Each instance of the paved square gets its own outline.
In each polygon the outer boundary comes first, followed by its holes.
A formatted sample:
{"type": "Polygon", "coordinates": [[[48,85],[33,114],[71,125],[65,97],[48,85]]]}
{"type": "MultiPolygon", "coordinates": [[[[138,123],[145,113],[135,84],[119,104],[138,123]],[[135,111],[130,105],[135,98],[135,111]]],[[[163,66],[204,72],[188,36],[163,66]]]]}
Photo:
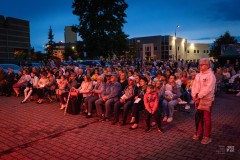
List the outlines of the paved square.
{"type": "Polygon", "coordinates": [[[34,102],[29,102],[25,104],[20,104],[22,97],[0,97],[0,159],[58,159],[76,159],[155,159],[183,160],[184,159],[221,159],[236,160],[240,158],[240,98],[233,95],[222,94],[217,96],[214,106],[212,116],[212,134],[213,142],[208,145],[201,145],[200,142],[193,141],[191,138],[194,132],[194,109],[189,113],[176,111],[174,114],[174,120],[171,124],[163,123],[163,128],[167,131],[163,134],[158,133],[155,128],[150,133],[145,133],[145,124],[142,116],[139,129],[133,131],[128,129],[129,125],[125,126],[113,125],[109,122],[98,122],[95,118],[87,119],[82,115],[63,115],[63,111],[59,109],[58,103],[44,104],[37,104],[34,102]]]}

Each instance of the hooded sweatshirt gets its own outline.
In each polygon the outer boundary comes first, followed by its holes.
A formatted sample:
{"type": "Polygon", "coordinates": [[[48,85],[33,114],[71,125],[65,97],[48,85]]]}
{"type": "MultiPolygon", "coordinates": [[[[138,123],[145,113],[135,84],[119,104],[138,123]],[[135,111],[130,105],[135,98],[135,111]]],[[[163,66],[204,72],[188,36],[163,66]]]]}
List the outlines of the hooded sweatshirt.
{"type": "Polygon", "coordinates": [[[203,72],[198,73],[195,78],[192,85],[192,94],[191,92],[192,97],[196,97],[196,94],[199,99],[205,99],[211,101],[211,102],[214,101],[214,94],[215,90],[216,80],[215,76],[210,67],[209,69],[203,72]]]}

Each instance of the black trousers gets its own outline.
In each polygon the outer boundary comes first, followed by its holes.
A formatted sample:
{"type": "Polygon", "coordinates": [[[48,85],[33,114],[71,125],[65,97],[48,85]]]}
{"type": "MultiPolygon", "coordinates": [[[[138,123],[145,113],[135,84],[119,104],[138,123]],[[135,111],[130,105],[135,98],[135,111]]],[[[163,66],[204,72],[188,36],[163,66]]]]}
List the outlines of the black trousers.
{"type": "Polygon", "coordinates": [[[152,125],[150,124],[151,120],[152,116],[155,120],[158,126],[158,128],[161,128],[161,119],[159,110],[158,110],[153,114],[150,113],[146,110],[145,109],[146,114],[145,112],[146,118],[146,123],[148,128],[152,125]]]}
{"type": "Polygon", "coordinates": [[[135,117],[135,123],[137,123],[138,125],[139,121],[139,112],[142,110],[144,110],[144,104],[142,100],[138,103],[133,103],[132,110],[132,117],[135,117]]]}

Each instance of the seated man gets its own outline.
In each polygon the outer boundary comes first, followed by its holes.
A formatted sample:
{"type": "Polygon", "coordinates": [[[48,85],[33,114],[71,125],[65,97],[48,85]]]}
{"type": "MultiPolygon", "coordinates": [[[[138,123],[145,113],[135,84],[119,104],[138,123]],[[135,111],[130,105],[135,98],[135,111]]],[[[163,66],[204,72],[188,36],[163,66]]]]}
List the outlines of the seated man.
{"type": "Polygon", "coordinates": [[[111,77],[110,81],[111,81],[108,85],[106,82],[106,88],[105,93],[101,98],[96,101],[95,102],[96,107],[98,115],[101,111],[101,117],[100,121],[109,121],[111,110],[111,108],[114,104],[116,102],[120,99],[119,98],[121,91],[121,85],[118,81],[117,74],[112,74],[111,77]],[[102,108],[104,104],[105,106],[105,114],[103,114],[102,108]]]}

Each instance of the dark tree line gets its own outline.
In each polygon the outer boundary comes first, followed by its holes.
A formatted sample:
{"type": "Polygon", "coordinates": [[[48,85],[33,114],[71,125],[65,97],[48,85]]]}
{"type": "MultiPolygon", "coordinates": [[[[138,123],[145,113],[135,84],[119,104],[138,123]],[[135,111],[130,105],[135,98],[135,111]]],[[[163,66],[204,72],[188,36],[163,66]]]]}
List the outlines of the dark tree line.
{"type": "Polygon", "coordinates": [[[123,32],[123,25],[126,23],[125,18],[126,16],[125,11],[128,7],[127,3],[123,0],[74,0],[72,5],[73,9],[73,13],[79,17],[79,24],[74,26],[74,31],[78,33],[82,40],[82,44],[81,46],[87,54],[88,58],[95,58],[101,56],[105,57],[114,54],[118,55],[122,55],[126,51],[128,46],[127,43],[127,39],[128,35],[123,32]]]}

